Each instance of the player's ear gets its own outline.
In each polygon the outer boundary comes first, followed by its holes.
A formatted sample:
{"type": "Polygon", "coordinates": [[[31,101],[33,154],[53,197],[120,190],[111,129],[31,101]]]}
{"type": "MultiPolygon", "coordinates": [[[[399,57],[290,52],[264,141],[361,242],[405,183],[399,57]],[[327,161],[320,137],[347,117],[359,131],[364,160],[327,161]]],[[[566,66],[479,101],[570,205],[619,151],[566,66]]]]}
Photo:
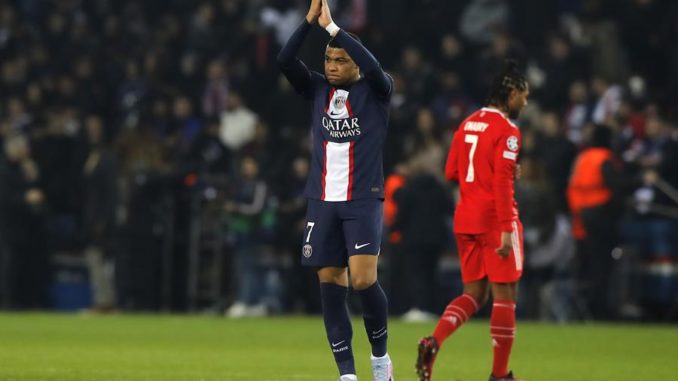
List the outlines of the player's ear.
{"type": "Polygon", "coordinates": [[[508,101],[510,103],[514,101],[519,95],[520,91],[519,90],[515,88],[511,88],[509,92],[508,101]]]}

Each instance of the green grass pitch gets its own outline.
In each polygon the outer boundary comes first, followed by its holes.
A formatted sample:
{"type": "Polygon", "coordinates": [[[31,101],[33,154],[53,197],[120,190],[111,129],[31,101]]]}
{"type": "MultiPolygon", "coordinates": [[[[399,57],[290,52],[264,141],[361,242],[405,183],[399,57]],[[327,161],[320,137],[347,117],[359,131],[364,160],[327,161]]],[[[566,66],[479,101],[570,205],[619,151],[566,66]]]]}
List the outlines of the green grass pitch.
{"type": "MultiPolygon", "coordinates": [[[[100,381],[175,381],[255,380],[260,381],[335,381],[338,377],[325,339],[321,319],[317,317],[302,317],[231,320],[219,317],[150,315],[89,316],[61,314],[0,314],[0,381],[100,381]]],[[[678,380],[678,328],[674,326],[608,325],[555,325],[519,322],[517,339],[514,347],[511,366],[519,376],[529,381],[623,381],[678,380]]],[[[487,320],[477,320],[465,326],[442,348],[433,380],[448,381],[485,381],[489,372],[492,354],[487,320]]],[[[396,381],[415,381],[414,368],[416,340],[431,331],[434,324],[404,324],[392,318],[389,329],[389,352],[394,359],[396,381]]],[[[354,347],[359,379],[370,380],[369,349],[361,321],[354,321],[354,347]]]]}

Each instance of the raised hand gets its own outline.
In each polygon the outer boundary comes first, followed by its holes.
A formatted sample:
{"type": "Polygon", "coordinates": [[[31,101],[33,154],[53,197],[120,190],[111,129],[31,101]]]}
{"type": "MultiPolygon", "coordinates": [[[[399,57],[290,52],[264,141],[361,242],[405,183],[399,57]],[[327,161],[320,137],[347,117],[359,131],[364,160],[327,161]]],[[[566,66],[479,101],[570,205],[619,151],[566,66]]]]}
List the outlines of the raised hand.
{"type": "Polygon", "coordinates": [[[309,10],[306,16],[306,19],[309,24],[311,24],[315,23],[318,18],[321,14],[322,5],[321,0],[311,0],[311,4],[310,5],[309,10]]]}
{"type": "Polygon", "coordinates": [[[325,28],[329,25],[333,23],[329,5],[328,4],[328,0],[321,0],[322,3],[320,16],[318,18],[318,22],[321,27],[325,28]]]}

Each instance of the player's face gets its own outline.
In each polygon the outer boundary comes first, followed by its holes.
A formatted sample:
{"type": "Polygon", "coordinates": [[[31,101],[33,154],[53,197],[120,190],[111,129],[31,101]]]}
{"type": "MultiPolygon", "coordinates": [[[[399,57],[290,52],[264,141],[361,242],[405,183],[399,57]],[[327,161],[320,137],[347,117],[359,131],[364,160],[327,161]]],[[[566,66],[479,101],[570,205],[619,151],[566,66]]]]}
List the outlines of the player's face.
{"type": "Polygon", "coordinates": [[[335,86],[345,85],[354,82],[359,76],[359,68],[344,49],[328,47],[325,53],[325,61],[324,65],[325,75],[329,83],[335,86]]]}
{"type": "Polygon", "coordinates": [[[519,115],[522,110],[528,103],[527,99],[529,95],[529,86],[524,90],[513,90],[509,98],[508,107],[509,105],[509,111],[508,109],[510,119],[516,119],[519,115]]]}

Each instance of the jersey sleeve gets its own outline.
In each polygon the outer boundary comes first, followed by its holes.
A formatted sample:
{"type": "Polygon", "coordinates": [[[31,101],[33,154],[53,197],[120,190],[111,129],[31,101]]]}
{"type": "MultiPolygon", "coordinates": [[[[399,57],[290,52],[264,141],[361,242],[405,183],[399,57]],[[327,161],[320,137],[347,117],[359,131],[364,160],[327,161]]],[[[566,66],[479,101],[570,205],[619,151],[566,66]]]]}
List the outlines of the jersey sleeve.
{"type": "Polygon", "coordinates": [[[495,145],[494,150],[494,172],[493,185],[495,205],[497,215],[502,232],[510,232],[514,230],[512,224],[514,216],[513,210],[514,180],[516,165],[521,143],[520,131],[516,128],[507,125],[502,128],[495,145]]]}
{"type": "Polygon", "coordinates": [[[458,165],[459,145],[458,141],[461,134],[458,131],[454,133],[452,141],[450,147],[445,167],[445,177],[450,181],[458,181],[459,179],[458,165]]]}
{"type": "Polygon", "coordinates": [[[306,65],[296,56],[301,47],[306,36],[312,27],[305,19],[302,24],[297,28],[288,41],[282,48],[277,57],[277,61],[280,69],[298,93],[309,99],[313,97],[313,81],[314,73],[310,71],[306,65]]]}
{"type": "Polygon", "coordinates": [[[340,30],[335,37],[353,60],[354,60],[364,74],[366,79],[370,85],[378,95],[384,98],[390,98],[393,87],[393,81],[392,77],[384,72],[380,64],[369,50],[343,30],[340,30]]]}

